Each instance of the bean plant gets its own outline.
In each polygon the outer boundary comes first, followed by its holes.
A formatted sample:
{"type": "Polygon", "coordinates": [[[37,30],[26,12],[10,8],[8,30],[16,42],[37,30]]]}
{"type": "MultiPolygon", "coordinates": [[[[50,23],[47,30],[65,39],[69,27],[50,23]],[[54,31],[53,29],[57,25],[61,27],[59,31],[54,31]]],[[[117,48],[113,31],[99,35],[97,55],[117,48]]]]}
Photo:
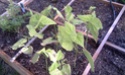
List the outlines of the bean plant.
{"type": "MultiPolygon", "coordinates": [[[[64,50],[67,52],[75,50],[76,46],[79,47],[81,47],[81,50],[88,60],[91,66],[92,71],[94,71],[94,63],[91,55],[85,47],[84,44],[84,37],[81,33],[76,31],[76,25],[80,25],[84,23],[85,24],[87,29],[93,36],[95,40],[96,41],[97,41],[99,30],[102,29],[102,24],[100,20],[96,17],[96,15],[95,10],[94,12],[95,7],[90,7],[89,12],[88,14],[82,15],[74,15],[72,12],[72,7],[68,6],[66,6],[64,12],[62,16],[62,14],[58,9],[52,6],[48,6],[48,7],[44,9],[41,13],[34,13],[30,12],[31,14],[30,20],[28,25],[26,26],[29,32],[28,31],[30,39],[31,38],[35,36],[42,40],[41,44],[42,48],[43,49],[38,50],[33,56],[31,60],[31,62],[35,64],[35,63],[39,61],[40,57],[40,55],[44,55],[51,60],[51,64],[48,69],[50,75],[71,75],[71,68],[70,64],[66,62],[67,60],[65,57],[64,50]],[[47,34],[38,34],[40,33],[36,32],[47,25],[52,25],[57,27],[57,33],[55,33],[55,36],[51,36],[47,38],[42,38],[47,34]],[[57,46],[61,47],[60,49],[56,50],[57,49],[48,48],[45,46],[50,45],[55,45],[52,43],[57,43],[59,44],[57,46]],[[55,15],[51,12],[56,12],[56,13],[58,16],[58,18],[54,19],[53,15],[55,15]]],[[[15,43],[12,47],[13,50],[17,50],[19,48],[23,47],[27,41],[27,38],[23,38],[21,39],[15,43]]],[[[23,49],[23,53],[26,54],[32,54],[33,52],[33,47],[31,46],[26,47],[23,49]]]]}

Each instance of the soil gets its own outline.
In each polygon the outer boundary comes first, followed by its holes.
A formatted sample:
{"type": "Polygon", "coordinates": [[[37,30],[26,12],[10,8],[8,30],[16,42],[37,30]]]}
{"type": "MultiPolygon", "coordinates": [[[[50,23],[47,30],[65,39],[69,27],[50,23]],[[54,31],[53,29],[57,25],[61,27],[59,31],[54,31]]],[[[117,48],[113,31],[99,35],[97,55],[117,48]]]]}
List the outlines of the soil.
{"type": "MultiPolygon", "coordinates": [[[[107,46],[105,46],[99,56],[95,63],[95,72],[90,72],[89,75],[124,75],[125,71],[125,65],[124,67],[125,58],[124,54],[113,49],[107,46]]],[[[76,14],[85,14],[87,10],[88,10],[90,6],[95,6],[98,8],[96,9],[97,17],[101,20],[103,25],[103,29],[101,30],[100,31],[99,38],[102,39],[103,39],[109,28],[113,22],[112,11],[110,5],[107,5],[100,2],[98,2],[95,0],[77,0],[77,1],[73,3],[72,8],[73,6],[73,13],[76,14]]],[[[30,71],[35,75],[49,75],[47,69],[46,70],[45,60],[46,60],[43,55],[40,59],[36,64],[33,64],[29,62],[31,58],[32,55],[29,56],[27,55],[22,54],[17,60],[19,62],[30,71]]],[[[13,44],[19,39],[25,30],[25,28],[23,32],[23,29],[22,32],[18,34],[16,33],[9,33],[0,31],[0,48],[4,50],[7,54],[11,56],[11,57],[14,56],[17,51],[12,51],[11,48],[12,44],[13,44]]],[[[69,52],[66,54],[66,58],[71,61],[67,62],[70,63],[72,67],[72,75],[82,75],[82,73],[84,70],[88,62],[84,55],[80,54],[79,54],[76,62],[76,66],[74,66],[75,54],[74,52],[69,52]]],[[[122,18],[120,20],[117,26],[109,38],[108,42],[109,41],[124,48],[125,48],[125,41],[123,33],[125,32],[124,28],[125,26],[124,19],[125,21],[125,13],[122,18]],[[116,37],[117,36],[119,37],[116,37]]],[[[29,7],[34,10],[39,12],[49,5],[52,5],[56,7],[61,10],[70,0],[58,0],[58,2],[53,2],[50,0],[36,0],[27,7],[29,7]]],[[[88,43],[87,49],[91,52],[92,56],[98,45],[94,42],[91,40],[89,40],[88,43]]],[[[37,39],[34,43],[36,44],[32,44],[34,48],[34,52],[35,52],[40,49],[41,49],[39,39],[37,39]]],[[[49,32],[56,32],[52,29],[55,29],[51,26],[44,32],[46,35],[47,38],[53,34],[49,32]]],[[[120,9],[121,8],[116,8],[117,14],[119,13],[120,9]]],[[[83,30],[81,26],[81,25],[77,27],[81,30],[83,30]]],[[[51,45],[47,47],[50,47],[55,49],[55,46],[51,46],[51,45]]],[[[5,12],[5,9],[0,7],[1,10],[2,8],[5,12]]],[[[3,11],[0,11],[0,13],[3,13],[3,11]]],[[[1,2],[0,5],[2,5],[1,2]]]]}
{"type": "Polygon", "coordinates": [[[0,75],[19,75],[16,71],[7,64],[0,58],[0,75]]]}

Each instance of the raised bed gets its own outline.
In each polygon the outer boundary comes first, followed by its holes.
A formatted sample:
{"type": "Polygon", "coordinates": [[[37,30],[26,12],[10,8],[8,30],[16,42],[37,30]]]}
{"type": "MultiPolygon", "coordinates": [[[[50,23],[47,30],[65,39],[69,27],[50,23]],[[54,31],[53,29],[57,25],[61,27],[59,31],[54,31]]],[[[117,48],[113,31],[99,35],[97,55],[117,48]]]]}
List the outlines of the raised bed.
{"type": "MultiPolygon", "coordinates": [[[[10,63],[10,59],[11,59],[8,55],[12,56],[11,57],[15,56],[11,54],[14,54],[18,52],[14,52],[10,50],[12,49],[7,48],[7,50],[4,49],[10,45],[8,45],[3,47],[3,50],[0,50],[1,51],[0,53],[0,57],[7,63],[20,73],[22,75],[39,75],[43,74],[44,75],[48,75],[46,68],[45,64],[44,66],[45,60],[45,59],[41,57],[40,61],[36,64],[33,64],[28,61],[32,58],[26,55],[20,55],[18,59],[12,63],[11,61],[10,63]],[[25,68],[23,67],[24,65],[25,67],[25,68]],[[3,52],[4,51],[6,52],[3,52]],[[9,51],[11,52],[8,52],[9,51]]],[[[112,15],[111,17],[112,12],[110,8],[110,6],[108,2],[106,1],[102,1],[94,3],[96,1],[91,2],[93,3],[88,2],[92,0],[86,0],[82,1],[81,0],[74,2],[72,5],[72,6],[74,9],[73,13],[78,14],[85,13],[85,11],[83,11],[83,10],[87,10],[89,7],[90,6],[97,6],[96,12],[97,10],[97,15],[101,20],[104,26],[104,30],[101,30],[100,34],[102,34],[98,37],[101,39],[104,38],[105,35],[103,34],[106,34],[110,27],[113,22],[112,15]],[[108,8],[107,9],[107,10],[104,9],[108,8]],[[103,9],[104,11],[104,12],[102,11],[103,9]],[[84,3],[85,5],[82,4],[84,3]],[[79,10],[78,8],[79,6],[79,10]],[[80,9],[84,9],[82,10],[80,9]]],[[[84,71],[86,64],[87,66],[87,62],[85,58],[83,57],[85,56],[79,55],[79,59],[77,60],[76,64],[79,64],[74,68],[72,68],[73,74],[71,75],[80,75],[83,73],[83,69],[84,71]]],[[[34,1],[31,5],[27,6],[30,7],[30,8],[35,10],[36,11],[40,12],[42,9],[50,4],[51,3],[47,1],[49,0],[42,0],[44,1],[36,0],[38,1],[34,1]]],[[[91,40],[89,46],[88,44],[88,49],[92,54],[93,55],[96,50],[97,45],[93,42],[91,40]]],[[[64,1],[64,3],[63,3],[62,2],[63,1],[59,1],[56,5],[56,3],[53,3],[51,4],[59,8],[60,9],[61,9],[71,0],[66,0],[68,1],[64,1]],[[62,4],[60,4],[60,3],[62,3],[62,4]]],[[[66,57],[71,60],[70,62],[72,66],[73,64],[72,65],[73,62],[74,54],[72,53],[67,53],[70,55],[66,57]]],[[[116,7],[117,5],[117,11],[119,14],[119,12],[123,6],[122,4],[113,3],[116,7]]],[[[95,69],[95,73],[90,73],[90,75],[99,75],[100,73],[100,68],[96,68],[98,69],[95,69]]],[[[36,43],[40,40],[36,39],[38,40],[35,40],[35,46],[34,44],[32,45],[36,48],[35,50],[39,49],[39,43],[36,43]]],[[[48,27],[47,30],[46,29],[44,33],[49,34],[49,31],[53,30],[52,29],[52,27],[48,27]]],[[[83,32],[82,29],[79,29],[80,28],[82,27],[77,27],[81,32],[83,32]]],[[[101,75],[105,75],[104,73],[106,72],[101,72],[101,75]]],[[[98,56],[101,57],[105,56],[105,51],[103,56],[98,56]]],[[[98,66],[97,62],[96,61],[96,66],[94,67],[98,66]]],[[[111,42],[113,42],[110,39],[108,40],[111,42]]],[[[13,41],[17,40],[18,39],[14,39],[13,41]]],[[[124,68],[122,68],[123,70],[124,73],[124,68]]],[[[109,74],[113,74],[111,73],[113,72],[109,73],[109,74]]],[[[108,47],[107,52],[109,49],[108,47]]],[[[86,75],[87,74],[82,74],[84,75],[86,75]]],[[[116,75],[118,74],[117,72],[116,75]]],[[[122,47],[124,47],[123,45],[122,47]]],[[[115,71],[114,69],[113,71],[115,71]]],[[[122,72],[121,74],[123,74],[122,72]]]]}

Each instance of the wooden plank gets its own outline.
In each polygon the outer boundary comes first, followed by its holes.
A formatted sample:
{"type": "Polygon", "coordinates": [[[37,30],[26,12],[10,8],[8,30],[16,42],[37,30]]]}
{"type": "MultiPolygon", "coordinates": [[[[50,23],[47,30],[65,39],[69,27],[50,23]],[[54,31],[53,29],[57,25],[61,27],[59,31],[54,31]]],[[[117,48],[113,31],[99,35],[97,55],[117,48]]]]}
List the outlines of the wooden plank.
{"type": "Polygon", "coordinates": [[[7,55],[4,51],[0,50],[0,57],[9,65],[13,68],[21,75],[34,75],[32,73],[25,68],[19,63],[17,61],[11,62],[10,63],[11,57],[7,55]]]}
{"type": "MultiPolygon", "coordinates": [[[[112,2],[112,4],[116,7],[120,7],[121,8],[125,5],[115,2],[112,2]]],[[[110,1],[106,0],[96,0],[107,4],[110,4],[110,1]]]]}

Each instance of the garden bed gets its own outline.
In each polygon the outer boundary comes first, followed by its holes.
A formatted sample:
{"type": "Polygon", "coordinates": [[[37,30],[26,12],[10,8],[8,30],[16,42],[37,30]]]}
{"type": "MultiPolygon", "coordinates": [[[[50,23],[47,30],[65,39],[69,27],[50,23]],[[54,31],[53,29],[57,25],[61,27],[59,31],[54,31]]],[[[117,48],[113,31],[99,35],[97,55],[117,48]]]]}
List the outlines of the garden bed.
{"type": "MultiPolygon", "coordinates": [[[[98,2],[95,0],[93,1],[89,0],[85,0],[83,1],[79,0],[72,4],[73,9],[73,13],[76,14],[85,14],[86,12],[86,10],[88,10],[90,6],[95,6],[97,7],[96,11],[98,19],[99,18],[100,18],[103,24],[103,30],[100,31],[99,39],[100,38],[104,38],[104,37],[112,23],[113,23],[112,12],[110,5],[105,4],[102,2],[98,2]]],[[[106,51],[104,47],[104,50],[97,60],[95,64],[95,71],[94,73],[90,73],[90,75],[103,75],[107,74],[112,75],[117,75],[120,73],[122,75],[124,74],[124,67],[121,69],[123,70],[121,73],[119,69],[120,66],[118,65],[123,65],[122,62],[114,66],[114,64],[116,59],[115,58],[117,58],[122,61],[124,58],[119,55],[121,53],[118,53],[112,50],[109,49],[112,49],[108,47],[108,49],[106,46],[106,51]],[[111,63],[107,60],[109,60],[112,59],[111,61],[113,61],[114,63],[111,63]],[[104,66],[106,65],[112,65],[110,66],[104,66]],[[110,69],[113,67],[115,67],[114,69],[110,69]],[[112,54],[112,56],[109,55],[112,54]],[[114,61],[113,59],[114,58],[114,61]],[[104,62],[106,63],[103,63],[104,62]],[[100,67],[101,66],[103,67],[100,67]]],[[[33,64],[30,62],[28,61],[30,60],[32,55],[30,56],[22,54],[17,60],[22,65],[30,71],[35,75],[49,75],[45,65],[46,61],[44,60],[46,60],[42,55],[39,61],[35,64],[33,64]]],[[[6,33],[6,34],[1,31],[0,33],[2,34],[0,37],[1,48],[9,55],[12,57],[13,56],[16,54],[16,51],[12,51],[11,48],[11,47],[20,37],[20,35],[21,35],[26,31],[24,27],[24,31],[23,28],[20,34],[19,34],[6,33]]],[[[59,0],[56,4],[54,1],[54,3],[49,0],[37,0],[28,6],[29,7],[34,10],[39,12],[49,5],[51,4],[51,5],[55,6],[61,10],[70,0],[64,1],[66,0],[60,1],[59,0]]],[[[87,64],[88,63],[84,56],[80,54],[79,56],[78,54],[78,58],[76,62],[76,66],[75,67],[72,67],[72,75],[81,75],[87,64]]],[[[87,48],[91,53],[93,55],[98,45],[94,42],[91,40],[89,40],[87,48]]],[[[69,52],[66,54],[66,58],[70,60],[69,63],[73,66],[74,64],[75,57],[74,52],[69,52]]],[[[41,49],[39,41],[41,41],[39,39],[35,40],[34,44],[32,44],[34,48],[34,52],[35,52],[40,49],[41,49]]],[[[46,34],[46,38],[47,37],[53,34],[49,33],[52,31],[54,34],[54,28],[55,27],[51,26],[44,32],[46,34]]],[[[118,44],[119,38],[114,42],[115,36],[115,32],[110,36],[109,41],[110,41],[114,43],[119,45],[120,41],[118,44]],[[113,34],[114,36],[112,36],[113,34]]],[[[121,32],[121,28],[123,28],[124,23],[122,23],[122,25],[120,25],[121,27],[118,26],[120,32],[117,33],[119,33],[123,36],[122,33],[125,31],[121,32]]],[[[118,14],[121,9],[117,7],[116,9],[118,14]]],[[[123,39],[122,38],[123,44],[119,46],[124,46],[124,38],[122,37],[123,39]]],[[[76,27],[81,30],[83,30],[81,26],[76,27]]],[[[47,47],[55,48],[57,47],[51,46],[51,45],[47,47]]],[[[116,28],[116,33],[117,31],[117,29],[116,28]]],[[[120,24],[121,24],[121,22],[119,22],[120,24]]],[[[117,34],[116,34],[116,35],[120,36],[117,34]]],[[[125,18],[124,16],[123,18],[125,18]]],[[[125,21],[121,21],[123,22],[125,21]]]]}

